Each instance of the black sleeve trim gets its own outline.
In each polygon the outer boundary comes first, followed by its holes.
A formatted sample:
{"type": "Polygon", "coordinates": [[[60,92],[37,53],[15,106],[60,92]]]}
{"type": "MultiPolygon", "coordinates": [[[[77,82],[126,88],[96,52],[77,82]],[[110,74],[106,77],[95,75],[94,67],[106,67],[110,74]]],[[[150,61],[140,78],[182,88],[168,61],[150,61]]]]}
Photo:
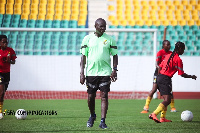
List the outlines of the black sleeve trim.
{"type": "Polygon", "coordinates": [[[82,48],[80,49],[85,48],[87,47],[87,45],[85,45],[80,47],[82,48]]]}
{"type": "Polygon", "coordinates": [[[117,46],[110,46],[110,48],[118,49],[117,48],[117,46]]]}

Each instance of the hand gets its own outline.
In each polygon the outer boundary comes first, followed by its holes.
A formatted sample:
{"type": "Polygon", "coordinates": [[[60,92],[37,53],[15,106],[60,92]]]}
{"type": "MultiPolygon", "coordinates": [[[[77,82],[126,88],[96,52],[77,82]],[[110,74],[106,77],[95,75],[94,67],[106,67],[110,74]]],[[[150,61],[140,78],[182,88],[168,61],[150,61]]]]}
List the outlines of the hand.
{"type": "Polygon", "coordinates": [[[85,77],[84,73],[80,73],[80,83],[83,85],[85,82],[85,77]]]}
{"type": "Polygon", "coordinates": [[[117,79],[117,74],[116,70],[113,70],[110,77],[112,82],[115,82],[117,79]]]}
{"type": "Polygon", "coordinates": [[[192,74],[192,79],[195,79],[196,81],[197,76],[193,75],[192,74]]]}

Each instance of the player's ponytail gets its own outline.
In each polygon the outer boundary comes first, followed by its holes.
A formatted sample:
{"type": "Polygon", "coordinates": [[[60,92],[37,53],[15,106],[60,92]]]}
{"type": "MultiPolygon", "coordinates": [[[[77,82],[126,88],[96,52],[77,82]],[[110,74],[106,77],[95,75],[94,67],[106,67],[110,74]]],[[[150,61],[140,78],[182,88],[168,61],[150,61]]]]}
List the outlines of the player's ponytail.
{"type": "MultiPolygon", "coordinates": [[[[167,70],[169,66],[170,61],[172,58],[172,63],[173,63],[173,58],[175,54],[175,52],[176,52],[181,48],[185,48],[185,44],[182,42],[178,41],[175,45],[175,47],[171,55],[170,56],[170,57],[167,62],[166,69],[167,70]]],[[[173,64],[172,64],[172,65],[173,65],[173,64]]]]}

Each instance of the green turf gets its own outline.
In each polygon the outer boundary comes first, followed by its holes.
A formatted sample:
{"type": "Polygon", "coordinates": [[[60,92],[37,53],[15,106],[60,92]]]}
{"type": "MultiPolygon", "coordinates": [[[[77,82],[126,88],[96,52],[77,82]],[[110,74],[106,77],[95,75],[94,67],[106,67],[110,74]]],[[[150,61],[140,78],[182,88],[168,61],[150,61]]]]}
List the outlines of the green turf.
{"type": "MultiPolygon", "coordinates": [[[[16,110],[20,108],[27,110],[53,110],[57,111],[57,115],[47,115],[49,116],[41,115],[31,115],[27,116],[26,120],[17,120],[14,116],[10,115],[5,115],[4,119],[0,120],[0,132],[64,132],[103,132],[116,133],[120,132],[129,133],[133,132],[140,133],[149,133],[147,132],[156,133],[176,133],[174,132],[181,133],[195,133],[200,132],[200,110],[199,106],[200,104],[200,100],[175,100],[175,105],[178,111],[179,112],[173,113],[169,112],[170,108],[168,106],[167,118],[172,120],[172,123],[156,123],[148,118],[148,114],[141,114],[141,112],[145,102],[145,100],[109,100],[109,108],[107,116],[106,123],[110,129],[103,130],[98,127],[100,122],[100,100],[96,100],[96,109],[97,119],[94,124],[93,128],[87,128],[86,123],[89,117],[89,111],[87,105],[87,100],[5,100],[4,105],[4,109],[11,110],[16,110]],[[194,117],[192,122],[183,122],[180,117],[183,110],[189,110],[193,112],[194,117]]],[[[150,107],[150,112],[152,112],[162,100],[152,100],[150,107]]]]}

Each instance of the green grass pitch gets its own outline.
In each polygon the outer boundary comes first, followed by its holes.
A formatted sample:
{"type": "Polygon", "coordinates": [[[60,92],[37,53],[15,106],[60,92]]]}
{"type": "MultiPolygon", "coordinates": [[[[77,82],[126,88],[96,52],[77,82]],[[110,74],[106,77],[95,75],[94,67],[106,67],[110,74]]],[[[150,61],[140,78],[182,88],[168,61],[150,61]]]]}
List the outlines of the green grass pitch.
{"type": "MultiPolygon", "coordinates": [[[[100,102],[99,98],[96,102],[96,109],[97,119],[94,124],[93,128],[87,128],[86,123],[89,117],[89,110],[87,104],[87,100],[5,100],[3,109],[12,110],[16,110],[21,108],[27,110],[53,110],[57,111],[57,115],[30,115],[24,120],[17,120],[14,115],[6,115],[0,122],[0,132],[17,132],[21,133],[30,132],[62,132],[95,132],[93,133],[101,132],[116,133],[120,132],[127,133],[162,133],[160,132],[169,133],[195,133],[200,132],[200,100],[183,100],[175,99],[175,105],[178,111],[179,112],[173,113],[170,112],[170,107],[168,107],[167,116],[166,118],[174,121],[170,123],[156,123],[148,118],[149,113],[147,114],[141,114],[141,112],[145,102],[145,100],[114,100],[116,99],[109,100],[109,109],[107,114],[106,123],[109,128],[104,130],[98,127],[101,119],[100,114],[100,102]],[[189,110],[193,112],[194,117],[192,122],[183,122],[181,119],[181,112],[185,110],[189,110]]],[[[150,112],[154,111],[158,105],[162,100],[152,100],[150,107],[150,112]]]]}

